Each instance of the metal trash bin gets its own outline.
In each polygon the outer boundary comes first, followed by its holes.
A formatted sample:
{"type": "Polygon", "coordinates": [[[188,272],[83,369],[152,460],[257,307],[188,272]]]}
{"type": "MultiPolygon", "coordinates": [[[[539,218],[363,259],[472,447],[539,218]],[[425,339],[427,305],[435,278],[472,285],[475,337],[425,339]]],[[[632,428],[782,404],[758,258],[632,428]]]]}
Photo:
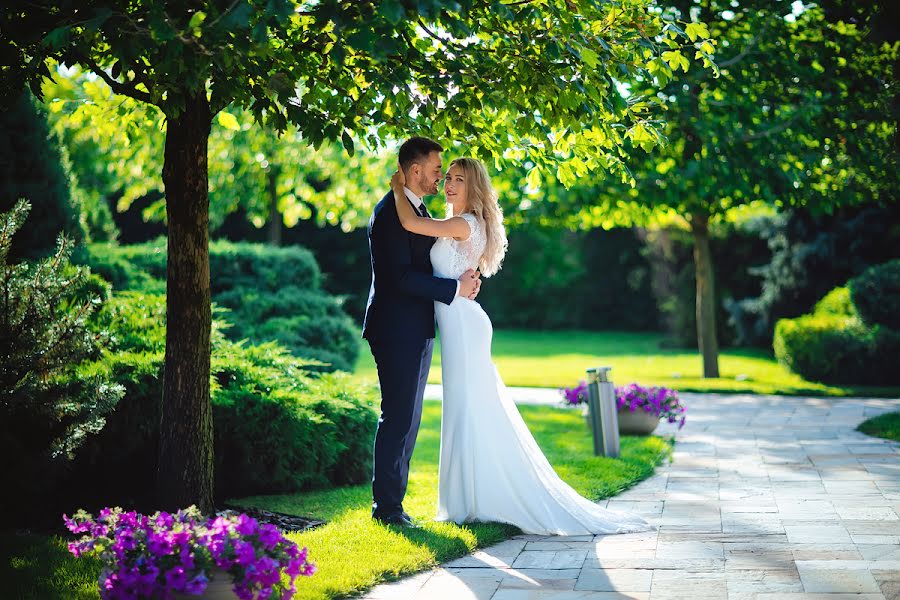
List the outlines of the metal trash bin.
{"type": "Polygon", "coordinates": [[[587,370],[589,398],[588,407],[593,438],[595,455],[616,458],[620,453],[620,443],[618,427],[617,409],[614,384],[609,379],[610,367],[596,367],[587,370]]]}

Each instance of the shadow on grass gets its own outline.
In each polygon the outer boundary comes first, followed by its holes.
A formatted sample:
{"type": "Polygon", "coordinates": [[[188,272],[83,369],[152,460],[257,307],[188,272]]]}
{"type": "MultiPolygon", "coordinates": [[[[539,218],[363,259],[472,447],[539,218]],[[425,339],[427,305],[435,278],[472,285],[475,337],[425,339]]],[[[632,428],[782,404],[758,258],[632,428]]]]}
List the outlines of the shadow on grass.
{"type": "Polygon", "coordinates": [[[3,598],[22,600],[95,600],[99,598],[97,581],[101,565],[99,560],[88,558],[77,559],[68,552],[65,540],[59,537],[26,533],[2,532],[0,536],[0,583],[3,598]]]}

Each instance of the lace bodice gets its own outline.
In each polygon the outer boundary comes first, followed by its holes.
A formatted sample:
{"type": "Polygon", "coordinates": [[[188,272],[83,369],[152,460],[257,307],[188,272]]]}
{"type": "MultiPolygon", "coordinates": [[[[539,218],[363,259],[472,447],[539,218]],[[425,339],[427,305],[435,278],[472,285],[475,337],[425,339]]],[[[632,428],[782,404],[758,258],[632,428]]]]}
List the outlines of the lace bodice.
{"type": "Polygon", "coordinates": [[[470,226],[470,235],[465,241],[458,241],[452,238],[438,238],[431,250],[430,256],[435,276],[453,279],[458,279],[466,270],[476,268],[485,250],[486,244],[486,236],[484,224],[473,214],[465,213],[460,215],[470,226]]]}

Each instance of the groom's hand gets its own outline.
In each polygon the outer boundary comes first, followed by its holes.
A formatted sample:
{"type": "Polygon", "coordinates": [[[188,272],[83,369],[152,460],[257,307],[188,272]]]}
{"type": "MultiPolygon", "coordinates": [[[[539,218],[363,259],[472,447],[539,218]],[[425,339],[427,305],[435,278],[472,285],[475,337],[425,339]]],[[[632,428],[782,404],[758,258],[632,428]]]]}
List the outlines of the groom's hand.
{"type": "Polygon", "coordinates": [[[477,271],[470,269],[463,274],[459,279],[460,284],[458,294],[460,296],[472,299],[476,296],[480,287],[480,275],[477,271]]]}

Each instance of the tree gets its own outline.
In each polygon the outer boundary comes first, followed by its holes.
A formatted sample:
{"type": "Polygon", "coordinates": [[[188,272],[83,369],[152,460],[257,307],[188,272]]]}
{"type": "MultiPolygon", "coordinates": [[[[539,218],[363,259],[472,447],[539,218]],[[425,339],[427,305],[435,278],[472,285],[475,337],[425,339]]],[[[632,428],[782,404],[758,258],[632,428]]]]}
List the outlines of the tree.
{"type": "Polygon", "coordinates": [[[28,228],[17,235],[10,252],[11,259],[44,257],[53,253],[56,236],[64,231],[72,240],[83,240],[85,234],[80,218],[80,207],[73,200],[69,187],[69,177],[57,136],[51,135],[44,109],[26,92],[22,92],[13,101],[12,105],[0,114],[0,197],[0,212],[10,211],[21,197],[29,200],[34,212],[28,228]]]}
{"type": "MultiPolygon", "coordinates": [[[[217,228],[229,214],[242,209],[257,227],[267,226],[270,242],[280,237],[282,224],[292,227],[299,219],[313,219],[322,223],[340,224],[345,230],[365,223],[374,198],[380,197],[395,162],[394,152],[357,152],[349,158],[340,142],[325,142],[316,150],[292,127],[280,135],[270,127],[259,125],[250,111],[231,108],[214,118],[209,139],[210,228],[217,228]]],[[[115,201],[118,210],[127,210],[134,202],[154,193],[161,197],[143,210],[145,220],[165,220],[165,196],[159,174],[162,168],[166,123],[158,108],[118,95],[102,80],[77,68],[56,68],[51,79],[43,83],[43,95],[49,99],[50,124],[66,146],[81,187],[115,201]]]]}
{"type": "Polygon", "coordinates": [[[79,372],[76,366],[96,355],[105,336],[90,332],[86,322],[109,290],[91,278],[88,268],[71,266],[72,241],[63,234],[58,235],[56,252],[36,262],[10,260],[10,252],[31,208],[27,201],[19,200],[9,212],[0,213],[0,450],[6,456],[15,457],[7,469],[7,476],[18,485],[16,493],[4,494],[0,506],[20,516],[36,516],[51,504],[47,496],[51,483],[86,438],[103,427],[106,416],[124,394],[123,387],[98,376],[79,372]]]}
{"type": "Polygon", "coordinates": [[[367,2],[256,0],[200,2],[102,0],[98,2],[37,0],[3,9],[0,21],[11,60],[3,62],[2,89],[16,89],[27,81],[37,95],[51,60],[89,69],[118,93],[159,107],[167,121],[163,168],[168,226],[167,335],[159,469],[160,502],[167,508],[197,502],[205,512],[212,509],[212,427],[209,399],[210,315],[209,299],[207,142],[214,116],[229,105],[244,107],[278,132],[296,124],[302,136],[317,149],[327,140],[340,140],[350,155],[359,139],[376,148],[382,136],[424,132],[436,137],[460,140],[477,155],[497,161],[525,159],[580,174],[594,168],[625,176],[622,141],[656,129],[651,103],[627,103],[618,92],[615,80],[645,73],[659,56],[659,40],[674,46],[667,54],[681,56],[681,44],[695,46],[706,64],[712,46],[688,42],[685,32],[646,0],[531,3],[465,0],[448,5],[439,0],[367,2]]]}
{"type": "MultiPolygon", "coordinates": [[[[657,85],[665,86],[659,96],[668,104],[665,148],[651,154],[636,149],[654,143],[648,134],[632,139],[635,147],[627,162],[637,184],[630,188],[605,180],[565,194],[551,184],[539,192],[558,201],[532,207],[574,222],[609,225],[667,221],[685,226],[693,236],[696,279],[697,336],[706,377],[718,377],[718,350],[709,226],[760,204],[774,207],[805,206],[814,212],[833,212],[837,207],[870,202],[895,202],[898,183],[897,153],[892,141],[896,127],[892,68],[897,59],[898,43],[869,38],[870,23],[878,18],[879,10],[855,6],[856,24],[828,18],[816,5],[799,6],[789,1],[705,0],[697,2],[675,2],[681,15],[691,14],[702,20],[719,44],[717,63],[721,76],[696,68],[671,82],[674,72],[687,66],[666,54],[651,64],[652,78],[634,82],[634,93],[649,93],[657,85]]],[[[699,35],[697,27],[687,33],[699,35]]]]}

